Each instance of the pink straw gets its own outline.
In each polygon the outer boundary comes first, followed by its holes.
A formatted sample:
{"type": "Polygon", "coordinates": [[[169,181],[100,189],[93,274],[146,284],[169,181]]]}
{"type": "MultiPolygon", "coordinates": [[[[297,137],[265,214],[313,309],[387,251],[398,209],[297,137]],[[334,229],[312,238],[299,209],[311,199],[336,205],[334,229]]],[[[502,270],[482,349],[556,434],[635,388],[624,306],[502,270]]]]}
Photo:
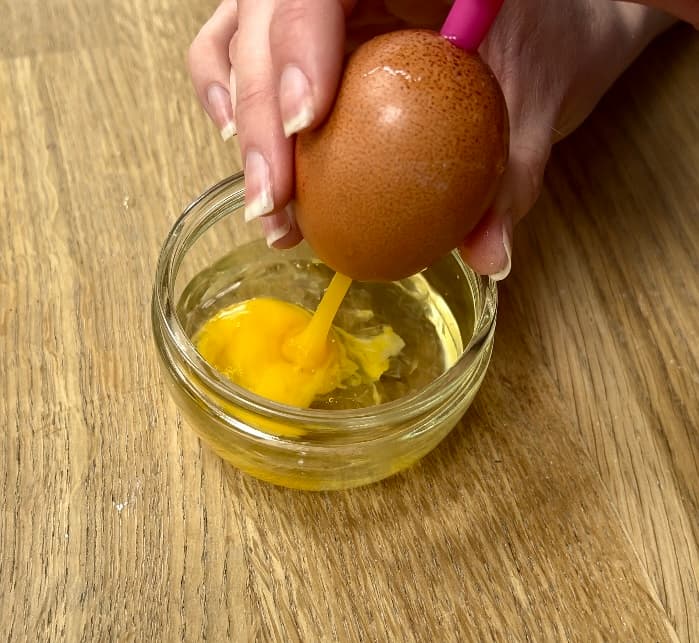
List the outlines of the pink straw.
{"type": "Polygon", "coordinates": [[[500,10],[503,0],[455,0],[449,13],[439,33],[458,47],[467,51],[475,52],[487,34],[492,23],[500,10]]]}

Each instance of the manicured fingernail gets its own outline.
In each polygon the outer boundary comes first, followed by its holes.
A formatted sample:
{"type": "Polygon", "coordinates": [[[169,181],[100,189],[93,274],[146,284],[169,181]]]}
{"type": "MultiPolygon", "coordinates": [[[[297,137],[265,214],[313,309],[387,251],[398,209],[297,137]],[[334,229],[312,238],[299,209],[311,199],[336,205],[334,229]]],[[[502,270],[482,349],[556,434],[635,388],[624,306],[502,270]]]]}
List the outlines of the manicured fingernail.
{"type": "Polygon", "coordinates": [[[237,130],[235,124],[231,121],[224,126],[220,131],[221,138],[224,142],[228,140],[237,134],[237,130]]]}
{"type": "Polygon", "coordinates": [[[287,235],[291,229],[291,223],[285,210],[261,218],[261,222],[265,233],[266,240],[268,247],[272,247],[275,243],[287,235]]]}
{"type": "Polygon", "coordinates": [[[280,80],[280,108],[284,132],[287,137],[302,130],[311,124],[314,116],[313,101],[309,82],[305,74],[296,65],[287,65],[282,72],[280,80]]]}
{"type": "Polygon", "coordinates": [[[245,220],[249,222],[258,217],[271,212],[274,208],[269,165],[261,154],[255,150],[251,150],[246,153],[245,168],[245,181],[246,193],[245,220]]]}
{"type": "Polygon", "coordinates": [[[292,228],[296,223],[296,202],[293,198],[292,200],[290,200],[285,208],[285,211],[288,217],[290,222],[292,222],[292,228]]]}
{"type": "Polygon", "coordinates": [[[502,235],[502,242],[504,250],[502,260],[502,268],[497,272],[490,275],[493,280],[498,281],[502,281],[510,274],[511,268],[511,235],[508,224],[503,222],[502,235]]]}
{"type": "Polygon", "coordinates": [[[207,91],[208,113],[214,122],[219,128],[223,140],[225,141],[229,139],[237,133],[236,127],[234,122],[232,105],[230,94],[225,88],[218,84],[212,84],[207,91]]]}

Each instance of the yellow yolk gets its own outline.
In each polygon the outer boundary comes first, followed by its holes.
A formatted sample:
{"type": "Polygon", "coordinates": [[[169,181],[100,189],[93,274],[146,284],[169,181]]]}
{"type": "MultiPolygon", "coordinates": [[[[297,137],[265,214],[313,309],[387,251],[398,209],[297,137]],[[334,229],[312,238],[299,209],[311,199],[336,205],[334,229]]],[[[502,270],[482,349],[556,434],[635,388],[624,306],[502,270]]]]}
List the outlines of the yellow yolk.
{"type": "Polygon", "coordinates": [[[195,342],[200,353],[211,365],[235,383],[270,400],[302,408],[309,407],[317,396],[330,393],[336,389],[363,383],[374,384],[388,368],[390,358],[402,350],[404,343],[390,327],[384,327],[381,334],[368,338],[359,338],[330,326],[351,282],[348,278],[338,274],[334,277],[314,316],[298,305],[271,298],[255,298],[232,305],[208,320],[197,334],[195,342]]]}

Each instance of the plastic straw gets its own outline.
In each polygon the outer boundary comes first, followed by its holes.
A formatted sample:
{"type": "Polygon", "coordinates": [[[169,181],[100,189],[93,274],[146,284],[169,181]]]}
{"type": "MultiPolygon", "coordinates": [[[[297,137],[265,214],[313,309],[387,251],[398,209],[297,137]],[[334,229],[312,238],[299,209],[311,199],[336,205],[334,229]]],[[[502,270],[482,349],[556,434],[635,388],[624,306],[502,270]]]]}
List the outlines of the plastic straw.
{"type": "Polygon", "coordinates": [[[458,47],[467,51],[476,51],[487,34],[502,5],[503,0],[455,0],[440,32],[446,38],[458,47]]]}

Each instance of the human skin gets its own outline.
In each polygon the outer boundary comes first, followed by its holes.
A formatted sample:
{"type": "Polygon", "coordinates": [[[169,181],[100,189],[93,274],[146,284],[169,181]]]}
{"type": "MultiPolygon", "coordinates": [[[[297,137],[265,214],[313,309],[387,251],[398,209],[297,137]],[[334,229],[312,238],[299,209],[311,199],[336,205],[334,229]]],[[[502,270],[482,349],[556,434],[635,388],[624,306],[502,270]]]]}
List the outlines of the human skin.
{"type": "MultiPolygon", "coordinates": [[[[414,25],[438,29],[452,3],[412,0],[224,0],[191,44],[188,62],[195,90],[205,109],[226,139],[236,131],[246,174],[246,219],[261,217],[269,245],[291,247],[301,239],[290,202],[294,194],[293,141],[296,132],[320,125],[333,104],[345,53],[376,34],[414,25]]],[[[460,246],[461,255],[477,272],[503,279],[510,271],[513,227],[531,208],[538,197],[552,145],[573,131],[587,116],[610,86],[652,39],[674,22],[673,16],[642,4],[599,0],[507,0],[478,51],[499,79],[507,103],[510,121],[510,158],[492,206],[460,246]]],[[[699,23],[699,0],[652,0],[652,4],[694,24],[699,23]]]]}

